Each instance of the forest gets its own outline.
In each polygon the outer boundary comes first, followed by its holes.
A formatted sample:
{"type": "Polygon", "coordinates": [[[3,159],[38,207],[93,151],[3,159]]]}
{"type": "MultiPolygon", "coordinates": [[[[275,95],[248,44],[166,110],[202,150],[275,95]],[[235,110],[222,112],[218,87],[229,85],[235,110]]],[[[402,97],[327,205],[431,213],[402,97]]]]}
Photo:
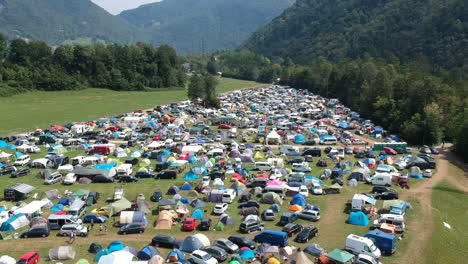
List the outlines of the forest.
{"type": "Polygon", "coordinates": [[[104,88],[116,90],[145,90],[159,88],[166,88],[185,87],[186,76],[175,51],[172,47],[165,45],[156,48],[150,45],[140,43],[129,46],[124,46],[116,44],[107,45],[101,44],[78,46],[65,45],[52,48],[44,42],[38,41],[27,41],[20,39],[15,39],[8,43],[0,34],[0,96],[8,96],[30,90],[44,90],[48,91],[61,90],[76,90],[89,87],[104,88]]]}

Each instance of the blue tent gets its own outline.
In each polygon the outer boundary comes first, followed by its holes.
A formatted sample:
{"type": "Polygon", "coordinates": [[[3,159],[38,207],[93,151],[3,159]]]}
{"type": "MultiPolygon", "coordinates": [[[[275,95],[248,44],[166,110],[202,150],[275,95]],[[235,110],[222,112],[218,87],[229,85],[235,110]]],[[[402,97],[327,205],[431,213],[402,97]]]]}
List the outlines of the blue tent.
{"type": "Polygon", "coordinates": [[[203,211],[199,209],[195,209],[197,210],[194,210],[191,216],[192,217],[196,219],[203,219],[203,211]]]}
{"type": "Polygon", "coordinates": [[[294,142],[297,144],[301,144],[305,143],[306,140],[304,136],[299,134],[294,137],[294,142]]]}
{"type": "Polygon", "coordinates": [[[317,182],[322,185],[323,183],[324,182],[320,179],[316,177],[312,176],[305,176],[306,179],[312,179],[312,180],[317,182]]]}
{"type": "Polygon", "coordinates": [[[14,231],[24,226],[25,225],[20,226],[19,227],[17,223],[24,223],[24,221],[28,221],[27,220],[26,216],[22,213],[20,213],[15,215],[14,215],[11,217],[0,226],[0,231],[14,231]]]}
{"type": "Polygon", "coordinates": [[[117,132],[116,132],[112,134],[112,137],[115,138],[119,138],[120,134],[117,132]]]}
{"type": "Polygon", "coordinates": [[[179,188],[176,186],[171,186],[168,190],[166,194],[170,195],[174,195],[178,193],[179,192],[179,188]]]}
{"type": "Polygon", "coordinates": [[[347,129],[349,127],[347,123],[345,121],[341,121],[340,123],[339,121],[339,126],[340,128],[347,129]]]}
{"type": "Polygon", "coordinates": [[[202,208],[206,207],[206,203],[200,199],[195,199],[197,200],[193,200],[191,203],[191,206],[195,208],[195,209],[202,208]]]}
{"type": "Polygon", "coordinates": [[[116,166],[116,163],[111,163],[109,164],[97,164],[93,166],[93,168],[105,170],[109,171],[114,167],[116,166]]]}
{"type": "Polygon", "coordinates": [[[194,236],[192,235],[185,238],[180,247],[180,250],[185,252],[192,253],[192,252],[201,248],[204,247],[203,243],[197,238],[194,236]]]}
{"type": "Polygon", "coordinates": [[[300,194],[296,194],[291,201],[290,204],[293,205],[305,206],[307,204],[306,199],[304,196],[305,195],[300,194]]]}
{"type": "Polygon", "coordinates": [[[269,209],[274,210],[272,211],[276,213],[280,212],[281,208],[279,204],[274,204],[272,205],[271,205],[269,209]]]}
{"type": "Polygon", "coordinates": [[[160,156],[157,156],[156,160],[159,162],[165,162],[167,160],[167,156],[162,155],[158,155],[160,156]]]}
{"type": "Polygon", "coordinates": [[[369,220],[367,216],[361,211],[357,211],[359,212],[351,212],[349,218],[348,222],[353,225],[368,226],[369,224],[369,220]]]}
{"type": "Polygon", "coordinates": [[[155,247],[151,246],[146,246],[140,250],[137,255],[138,259],[143,260],[150,260],[153,256],[158,255],[160,255],[160,253],[155,247]]]}
{"type": "Polygon", "coordinates": [[[4,164],[2,163],[0,163],[0,168],[4,167],[4,164]]]}
{"type": "Polygon", "coordinates": [[[185,258],[185,254],[183,252],[176,248],[175,248],[168,254],[168,258],[170,258],[174,256],[176,256],[178,260],[184,259],[185,258]]]}
{"type": "Polygon", "coordinates": [[[185,204],[186,204],[190,203],[190,199],[189,199],[185,197],[180,200],[180,201],[185,204]]]}
{"type": "Polygon", "coordinates": [[[124,243],[118,240],[114,240],[116,241],[112,241],[109,245],[108,248],[108,252],[111,253],[115,251],[119,251],[124,249],[125,247],[124,243]]]}
{"type": "Polygon", "coordinates": [[[14,145],[8,145],[6,148],[10,150],[16,149],[16,146],[14,145]]]}
{"type": "Polygon", "coordinates": [[[6,141],[0,140],[0,148],[4,148],[8,146],[7,145],[6,141]]]}
{"type": "Polygon", "coordinates": [[[186,182],[187,183],[185,183],[181,186],[180,190],[190,190],[192,189],[192,185],[191,184],[186,182]]]}
{"type": "Polygon", "coordinates": [[[413,172],[408,175],[412,178],[419,179],[423,179],[423,175],[419,173],[413,172]]]}
{"type": "Polygon", "coordinates": [[[183,179],[186,180],[188,180],[193,181],[198,179],[200,177],[195,174],[192,172],[190,171],[185,174],[183,179]]]}
{"type": "Polygon", "coordinates": [[[20,152],[16,152],[15,151],[14,156],[16,159],[24,155],[24,154],[20,152]]]}
{"type": "Polygon", "coordinates": [[[196,162],[196,158],[194,156],[190,156],[188,160],[188,163],[191,164],[195,164],[196,162]]]}
{"type": "Polygon", "coordinates": [[[205,166],[201,165],[197,165],[193,167],[192,166],[191,172],[197,175],[208,175],[208,170],[205,166]]]}
{"type": "Polygon", "coordinates": [[[342,173],[342,170],[338,168],[336,168],[332,170],[331,178],[336,178],[341,177],[342,173]]]}
{"type": "Polygon", "coordinates": [[[62,197],[61,199],[60,197],[59,204],[66,206],[70,204],[70,202],[68,198],[62,197]]]}
{"type": "Polygon", "coordinates": [[[244,259],[251,259],[255,257],[255,254],[253,250],[249,249],[245,249],[240,251],[240,256],[244,259]]]}
{"type": "Polygon", "coordinates": [[[109,250],[107,249],[101,249],[96,255],[94,259],[94,262],[99,262],[100,258],[103,256],[110,254],[109,250]]]}
{"type": "Polygon", "coordinates": [[[62,211],[64,209],[64,205],[62,204],[59,204],[55,205],[50,209],[51,213],[55,213],[59,211],[62,211]]]}
{"type": "Polygon", "coordinates": [[[165,149],[164,150],[163,149],[161,153],[165,156],[170,156],[171,154],[171,152],[169,150],[165,149]]]}

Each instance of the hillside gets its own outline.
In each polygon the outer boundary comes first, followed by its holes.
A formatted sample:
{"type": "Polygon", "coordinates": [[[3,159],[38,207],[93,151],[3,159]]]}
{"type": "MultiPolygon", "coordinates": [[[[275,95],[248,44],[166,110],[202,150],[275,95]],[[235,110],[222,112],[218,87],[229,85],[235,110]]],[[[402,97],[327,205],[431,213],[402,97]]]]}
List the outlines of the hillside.
{"type": "Polygon", "coordinates": [[[135,35],[139,34],[139,30],[122,19],[118,17],[113,16],[93,3],[89,0],[0,0],[0,32],[10,38],[19,37],[45,41],[51,44],[60,44],[64,42],[79,42],[83,43],[96,42],[114,42],[123,44],[132,43],[135,39],[135,35]]]}
{"type": "Polygon", "coordinates": [[[367,54],[371,56],[388,58],[395,58],[393,55],[408,62],[421,54],[426,56],[434,65],[450,68],[463,67],[468,61],[468,31],[466,7],[466,1],[460,0],[418,0],[414,1],[394,0],[298,0],[295,4],[278,17],[255,33],[244,43],[243,47],[267,56],[289,57],[298,63],[310,63],[322,56],[333,61],[339,61],[345,58],[355,58],[367,54]]]}
{"type": "Polygon", "coordinates": [[[168,44],[176,48],[179,53],[195,53],[236,48],[257,29],[269,22],[295,1],[293,0],[208,0],[165,0],[160,2],[144,5],[136,9],[122,12],[119,16],[138,27],[142,27],[150,42],[157,44],[168,44]]]}

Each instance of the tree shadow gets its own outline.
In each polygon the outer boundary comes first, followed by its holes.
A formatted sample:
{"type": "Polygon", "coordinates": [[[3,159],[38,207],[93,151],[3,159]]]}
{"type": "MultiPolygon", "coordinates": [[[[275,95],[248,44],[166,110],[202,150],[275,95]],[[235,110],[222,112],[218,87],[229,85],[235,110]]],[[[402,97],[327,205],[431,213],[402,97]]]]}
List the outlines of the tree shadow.
{"type": "Polygon", "coordinates": [[[448,187],[442,186],[437,186],[432,189],[441,191],[450,192],[458,194],[466,194],[465,192],[459,189],[455,188],[448,187]]]}

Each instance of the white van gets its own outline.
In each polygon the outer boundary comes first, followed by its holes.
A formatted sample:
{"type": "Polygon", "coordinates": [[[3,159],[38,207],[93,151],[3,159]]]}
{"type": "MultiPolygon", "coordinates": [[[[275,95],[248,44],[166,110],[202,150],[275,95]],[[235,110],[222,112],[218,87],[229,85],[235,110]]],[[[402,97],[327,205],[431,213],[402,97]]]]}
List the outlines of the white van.
{"type": "Polygon", "coordinates": [[[48,223],[51,230],[59,230],[63,225],[68,224],[82,224],[82,220],[72,215],[57,215],[53,214],[48,217],[48,223]]]}
{"type": "Polygon", "coordinates": [[[378,259],[381,257],[381,253],[379,249],[375,246],[374,242],[368,238],[359,236],[353,234],[349,234],[351,235],[348,235],[346,240],[345,249],[357,255],[362,254],[368,255],[376,259],[378,259]]]}
{"type": "Polygon", "coordinates": [[[345,152],[344,148],[338,148],[337,150],[338,152],[337,157],[341,158],[342,159],[346,158],[345,157],[345,152]]]}
{"type": "Polygon", "coordinates": [[[84,214],[86,210],[86,205],[84,200],[78,199],[79,200],[75,200],[71,205],[70,208],[67,213],[69,215],[71,215],[79,218],[80,217],[84,214]]]}
{"type": "Polygon", "coordinates": [[[317,181],[313,181],[312,183],[311,190],[313,194],[317,195],[321,195],[323,194],[323,190],[321,186],[317,181]]]}
{"type": "Polygon", "coordinates": [[[335,137],[331,136],[325,136],[327,137],[323,137],[320,141],[320,144],[323,145],[335,145],[337,143],[337,139],[335,137]]]}
{"type": "Polygon", "coordinates": [[[282,154],[286,154],[284,155],[290,156],[295,153],[298,153],[299,151],[299,149],[297,147],[293,146],[280,146],[280,153],[282,154]]]}
{"type": "Polygon", "coordinates": [[[222,202],[225,203],[232,203],[234,200],[236,196],[236,191],[233,189],[226,189],[222,196],[222,202]]]}
{"type": "Polygon", "coordinates": [[[122,164],[116,168],[117,176],[122,176],[131,175],[132,171],[132,164],[122,164]]]}
{"type": "Polygon", "coordinates": [[[370,180],[373,185],[391,186],[392,182],[392,177],[390,174],[384,173],[376,173],[370,180]]]}
{"type": "Polygon", "coordinates": [[[380,228],[381,224],[388,223],[386,224],[391,224],[395,225],[395,231],[400,232],[404,232],[405,228],[404,217],[403,215],[387,214],[382,214],[378,219],[374,220],[373,225],[374,228],[380,228]]]}
{"type": "Polygon", "coordinates": [[[270,163],[266,162],[255,162],[254,167],[255,170],[269,171],[273,169],[272,165],[270,163]]]}
{"type": "Polygon", "coordinates": [[[15,166],[20,166],[28,164],[30,161],[30,156],[28,155],[23,155],[19,157],[18,157],[14,163],[15,166]]]}
{"type": "Polygon", "coordinates": [[[236,138],[238,134],[237,132],[237,128],[233,127],[234,128],[231,128],[229,133],[229,137],[234,138],[236,138]]]}

